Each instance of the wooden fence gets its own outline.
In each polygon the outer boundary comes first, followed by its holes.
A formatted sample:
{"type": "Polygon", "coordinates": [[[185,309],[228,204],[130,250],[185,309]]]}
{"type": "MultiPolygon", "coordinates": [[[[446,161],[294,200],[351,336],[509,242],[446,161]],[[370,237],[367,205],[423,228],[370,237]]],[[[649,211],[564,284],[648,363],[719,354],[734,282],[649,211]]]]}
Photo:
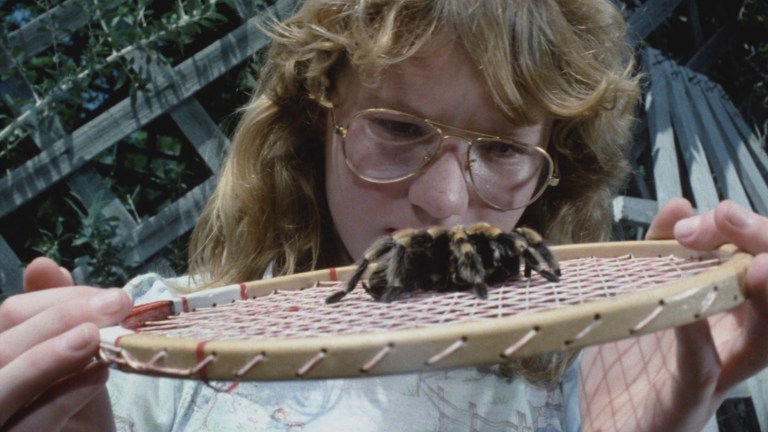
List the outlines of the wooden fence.
{"type": "MultiPolygon", "coordinates": [[[[55,124],[41,129],[33,138],[40,152],[0,178],[0,218],[5,218],[36,197],[63,183],[89,205],[98,200],[108,200],[103,212],[118,219],[124,244],[133,245],[126,260],[146,263],[163,247],[191,229],[214,184],[215,176],[229,143],[197,97],[198,92],[206,85],[249,59],[269,42],[254,24],[254,11],[243,5],[243,24],[219,40],[195,53],[174,67],[151,66],[152,85],[133,102],[127,98],[70,134],[55,124]],[[169,114],[214,174],[139,225],[91,165],[94,157],[165,113],[169,114]]],[[[615,203],[617,222],[644,227],[668,197],[695,192],[691,197],[699,208],[710,208],[717,199],[729,197],[766,214],[766,161],[758,140],[722,91],[703,76],[661,58],[658,52],[646,49],[643,56],[650,73],[651,89],[646,98],[647,119],[644,125],[651,139],[639,140],[631,159],[638,166],[650,167],[643,176],[639,168],[633,180],[637,195],[617,197],[615,203]],[[675,160],[682,153],[684,161],[675,160]]],[[[677,8],[686,2],[691,9],[697,4],[695,0],[647,0],[628,15],[633,43],[640,44],[677,8]]],[[[20,291],[23,264],[6,240],[0,235],[0,287],[6,294],[20,291]]],[[[23,41],[26,56],[31,57],[48,47],[49,40],[41,36],[42,17],[10,35],[11,40],[23,41]]],[[[68,0],[50,12],[70,28],[82,27],[90,20],[83,5],[89,0],[68,0]]],[[[701,42],[701,48],[689,65],[701,69],[723,49],[724,30],[701,42]]],[[[22,97],[32,100],[30,91],[21,81],[9,79],[0,83],[0,95],[5,100],[22,97]]],[[[280,0],[268,12],[283,17],[294,7],[294,0],[280,0]]],[[[13,67],[9,59],[0,55],[0,73],[13,67]]]]}
{"type": "MultiPolygon", "coordinates": [[[[139,225],[89,163],[98,154],[143,127],[163,113],[168,113],[213,172],[217,172],[229,142],[195,96],[200,89],[236,66],[250,60],[254,54],[266,46],[268,40],[254,25],[259,16],[247,17],[251,10],[243,6],[244,23],[229,34],[196,53],[173,68],[152,66],[152,87],[139,93],[136,102],[127,98],[70,134],[56,126],[33,137],[41,152],[0,178],[0,219],[10,214],[20,206],[62,181],[83,200],[86,206],[95,204],[95,200],[108,201],[103,212],[118,219],[123,237],[123,243],[133,245],[126,258],[129,262],[145,262],[164,246],[190,230],[212,189],[215,179],[214,175],[139,225]]],[[[21,286],[22,263],[4,238],[0,236],[0,285],[5,293],[19,292],[21,286]]],[[[42,16],[11,35],[11,39],[24,41],[26,56],[32,56],[46,48],[51,41],[41,36],[40,28],[47,18],[42,16]]],[[[68,0],[49,13],[65,21],[67,28],[76,28],[88,22],[86,0],[68,0]]],[[[6,80],[0,86],[0,96],[29,94],[20,81],[6,80]]],[[[294,0],[280,0],[267,12],[279,17],[286,16],[294,6],[294,0]]],[[[8,58],[0,58],[0,73],[12,66],[8,58]]]]}
{"type": "Polygon", "coordinates": [[[768,160],[764,145],[743,119],[720,85],[714,83],[705,76],[666,58],[653,48],[646,48],[643,57],[650,85],[644,99],[645,117],[643,126],[647,128],[649,140],[637,140],[631,158],[635,168],[633,182],[638,196],[618,196],[614,201],[614,214],[617,222],[625,221],[638,226],[647,225],[662,205],[674,197],[684,196],[692,201],[699,211],[711,209],[721,200],[730,199],[761,214],[768,215],[768,160]],[[650,168],[644,175],[641,166],[650,168]]]}

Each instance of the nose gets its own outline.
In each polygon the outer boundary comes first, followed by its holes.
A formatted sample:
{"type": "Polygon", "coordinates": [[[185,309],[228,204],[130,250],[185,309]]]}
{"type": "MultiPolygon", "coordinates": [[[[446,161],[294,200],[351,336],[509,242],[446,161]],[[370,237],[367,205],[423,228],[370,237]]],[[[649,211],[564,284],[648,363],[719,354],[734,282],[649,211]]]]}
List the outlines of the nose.
{"type": "Polygon", "coordinates": [[[463,167],[464,163],[464,157],[460,150],[461,146],[448,146],[445,142],[441,154],[436,155],[434,160],[418,175],[409,188],[408,197],[411,203],[425,211],[429,216],[437,220],[441,220],[454,216],[462,215],[467,209],[469,204],[469,190],[463,167]]]}

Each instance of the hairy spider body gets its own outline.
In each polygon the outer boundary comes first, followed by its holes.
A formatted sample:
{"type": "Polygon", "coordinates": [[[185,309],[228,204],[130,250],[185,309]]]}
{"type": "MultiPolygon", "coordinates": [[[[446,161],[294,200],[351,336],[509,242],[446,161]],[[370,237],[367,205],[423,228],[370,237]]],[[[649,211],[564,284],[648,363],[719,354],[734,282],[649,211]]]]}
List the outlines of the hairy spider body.
{"type": "Polygon", "coordinates": [[[363,287],[376,300],[388,303],[398,298],[401,294],[420,290],[441,292],[474,290],[478,297],[487,298],[487,286],[504,281],[519,274],[522,258],[525,264],[525,277],[534,270],[550,281],[558,281],[560,274],[558,263],[538,233],[528,228],[516,228],[508,232],[487,224],[482,223],[466,226],[457,226],[453,228],[434,227],[422,230],[410,229],[400,230],[376,240],[366,251],[353,274],[347,282],[346,287],[328,297],[326,303],[336,303],[354,289],[372,263],[377,264],[363,287]]]}

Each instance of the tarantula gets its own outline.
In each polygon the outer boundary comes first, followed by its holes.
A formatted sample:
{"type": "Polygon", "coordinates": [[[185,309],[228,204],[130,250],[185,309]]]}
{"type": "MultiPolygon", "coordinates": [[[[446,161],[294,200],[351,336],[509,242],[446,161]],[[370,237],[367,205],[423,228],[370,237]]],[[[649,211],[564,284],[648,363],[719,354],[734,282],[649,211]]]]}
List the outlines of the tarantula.
{"type": "Polygon", "coordinates": [[[376,263],[367,283],[362,284],[365,290],[376,300],[389,303],[404,293],[420,290],[431,290],[440,292],[474,290],[478,297],[487,298],[487,286],[501,282],[519,274],[521,256],[525,262],[525,276],[529,277],[532,269],[550,281],[557,282],[561,273],[557,261],[536,231],[528,228],[517,228],[508,232],[484,223],[467,226],[457,226],[452,229],[436,227],[421,230],[411,229],[400,230],[376,240],[367,250],[345,288],[327,297],[326,303],[336,303],[354,289],[371,263],[376,263]]]}

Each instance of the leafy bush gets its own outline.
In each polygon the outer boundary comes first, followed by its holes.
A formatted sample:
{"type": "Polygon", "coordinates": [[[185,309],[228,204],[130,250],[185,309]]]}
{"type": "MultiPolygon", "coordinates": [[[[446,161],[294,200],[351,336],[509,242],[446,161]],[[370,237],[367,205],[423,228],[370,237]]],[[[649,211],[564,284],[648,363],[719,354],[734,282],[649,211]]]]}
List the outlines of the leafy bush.
{"type": "MultiPolygon", "coordinates": [[[[151,69],[160,66],[174,66],[239,26],[249,17],[262,11],[270,2],[233,0],[195,0],[172,2],[149,0],[69,0],[65,1],[38,0],[31,2],[0,2],[0,97],[0,178],[41,152],[40,148],[74,131],[127,97],[135,104],[138,96],[152,84],[151,69]],[[72,11],[80,11],[84,21],[73,22],[72,11]]],[[[106,206],[113,197],[82,199],[65,185],[58,184],[3,218],[2,236],[23,262],[40,254],[47,255],[68,268],[79,267],[88,274],[88,284],[119,285],[136,272],[140,263],[127,261],[127,252],[136,245],[126,243],[127,234],[106,206]]],[[[90,160],[90,164],[138,225],[214,174],[167,113],[90,160]]],[[[203,89],[212,101],[205,107],[226,132],[229,117],[221,112],[233,113],[248,97],[244,92],[253,82],[247,65],[242,65],[203,89]]],[[[167,266],[184,271],[186,235],[167,247],[183,249],[161,251],[171,261],[167,266]]]]}

